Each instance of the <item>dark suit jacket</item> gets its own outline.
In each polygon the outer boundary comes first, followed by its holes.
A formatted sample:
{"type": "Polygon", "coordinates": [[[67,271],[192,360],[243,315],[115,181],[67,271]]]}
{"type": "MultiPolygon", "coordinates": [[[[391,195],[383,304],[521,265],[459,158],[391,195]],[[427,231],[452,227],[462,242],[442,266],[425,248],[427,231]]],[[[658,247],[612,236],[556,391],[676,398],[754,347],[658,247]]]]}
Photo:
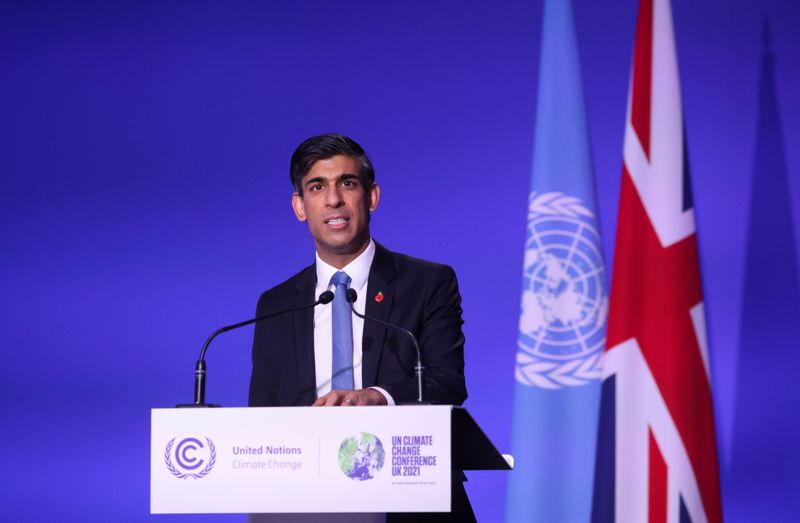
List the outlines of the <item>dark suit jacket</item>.
{"type": "MultiPolygon", "coordinates": [[[[365,314],[410,330],[418,339],[425,368],[424,398],[430,403],[461,405],[467,397],[464,378],[464,368],[461,300],[454,271],[449,267],[391,252],[376,242],[376,251],[370,270],[366,295],[358,298],[366,300],[365,314]]],[[[309,406],[316,398],[316,379],[314,355],[313,307],[302,310],[279,315],[256,324],[252,356],[252,371],[249,399],[249,406],[309,406]]],[[[362,383],[364,387],[379,386],[386,390],[397,403],[413,402],[417,396],[417,386],[414,371],[416,352],[408,336],[365,319],[362,344],[362,383]]],[[[262,294],[258,303],[256,317],[313,303],[316,284],[316,267],[312,264],[286,281],[262,294]]],[[[462,484],[463,475],[456,470],[453,487],[453,512],[441,514],[389,514],[386,521],[476,521],[462,484]]]]}
{"type": "MultiPolygon", "coordinates": [[[[425,368],[425,400],[431,403],[461,405],[467,396],[464,378],[464,368],[461,300],[454,271],[450,267],[391,252],[376,242],[376,250],[369,276],[367,294],[357,299],[366,299],[365,314],[405,328],[417,335],[425,368]],[[384,299],[375,299],[381,292],[384,299]]],[[[249,406],[295,406],[310,405],[316,398],[313,324],[314,310],[308,309],[280,315],[256,324],[252,357],[252,371],[249,399],[249,406]]],[[[414,371],[416,352],[408,336],[365,319],[363,334],[362,383],[364,387],[379,386],[386,390],[397,403],[412,402],[418,397],[414,371]]],[[[313,264],[286,281],[262,294],[257,305],[257,316],[311,303],[315,300],[316,270],[313,264]]]]}

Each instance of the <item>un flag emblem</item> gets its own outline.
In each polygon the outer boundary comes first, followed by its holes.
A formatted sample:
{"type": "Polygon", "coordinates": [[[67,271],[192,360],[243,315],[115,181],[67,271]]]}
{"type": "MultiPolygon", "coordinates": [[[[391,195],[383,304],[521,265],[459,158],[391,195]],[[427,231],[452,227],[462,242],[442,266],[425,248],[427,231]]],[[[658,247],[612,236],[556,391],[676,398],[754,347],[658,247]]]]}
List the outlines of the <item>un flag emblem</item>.
{"type": "Polygon", "coordinates": [[[600,239],[592,212],[577,198],[554,192],[534,194],[530,195],[522,297],[515,376],[521,384],[551,389],[582,385],[600,377],[608,303],[605,272],[600,239]]]}

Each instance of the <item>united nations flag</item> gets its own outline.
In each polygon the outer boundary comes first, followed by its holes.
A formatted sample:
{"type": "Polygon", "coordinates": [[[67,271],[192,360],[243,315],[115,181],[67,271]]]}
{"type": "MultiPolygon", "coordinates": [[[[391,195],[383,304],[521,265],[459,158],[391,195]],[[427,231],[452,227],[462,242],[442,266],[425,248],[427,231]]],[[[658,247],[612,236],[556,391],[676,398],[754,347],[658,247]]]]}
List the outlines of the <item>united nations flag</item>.
{"type": "Polygon", "coordinates": [[[516,363],[512,448],[516,466],[508,480],[506,521],[586,522],[590,520],[602,360],[604,350],[608,302],[607,277],[597,219],[592,169],[577,48],[570,1],[545,0],[531,192],[528,207],[527,237],[525,246],[516,363]]]}

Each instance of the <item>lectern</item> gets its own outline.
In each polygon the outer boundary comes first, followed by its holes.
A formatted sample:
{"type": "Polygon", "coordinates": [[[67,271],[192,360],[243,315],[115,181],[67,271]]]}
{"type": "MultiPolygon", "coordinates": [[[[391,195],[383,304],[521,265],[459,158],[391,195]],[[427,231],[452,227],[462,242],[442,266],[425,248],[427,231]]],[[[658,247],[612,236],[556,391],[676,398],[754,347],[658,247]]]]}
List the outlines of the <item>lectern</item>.
{"type": "Polygon", "coordinates": [[[193,409],[153,409],[151,432],[151,513],[223,513],[450,512],[452,470],[510,470],[511,461],[500,454],[466,410],[457,406],[421,406],[313,408],[301,407],[193,409]]]}

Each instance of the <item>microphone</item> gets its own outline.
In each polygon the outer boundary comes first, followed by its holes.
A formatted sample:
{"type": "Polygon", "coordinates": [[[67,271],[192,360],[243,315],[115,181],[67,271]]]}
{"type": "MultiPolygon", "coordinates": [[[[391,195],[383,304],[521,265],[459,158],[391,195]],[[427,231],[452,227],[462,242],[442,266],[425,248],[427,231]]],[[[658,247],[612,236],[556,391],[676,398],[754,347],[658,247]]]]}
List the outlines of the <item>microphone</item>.
{"type": "Polygon", "coordinates": [[[358,297],[357,293],[353,288],[348,288],[346,292],[346,298],[351,307],[352,312],[357,316],[363,319],[375,322],[389,328],[396,330],[405,334],[411,339],[416,351],[416,364],[414,368],[417,380],[417,385],[418,393],[417,404],[424,404],[423,395],[424,367],[422,363],[421,352],[418,342],[415,335],[411,331],[404,328],[373,317],[362,314],[355,310],[354,305],[358,297]]]}
{"type": "Polygon", "coordinates": [[[313,303],[287,309],[270,313],[234,324],[222,327],[213,332],[206,341],[201,350],[199,358],[196,364],[195,377],[194,404],[181,404],[176,406],[177,408],[198,407],[218,407],[221,405],[205,403],[205,389],[206,373],[205,354],[212,340],[218,335],[254,323],[277,316],[297,311],[314,307],[318,305],[330,303],[334,297],[334,293],[328,290],[320,294],[317,300],[313,303]]]}

